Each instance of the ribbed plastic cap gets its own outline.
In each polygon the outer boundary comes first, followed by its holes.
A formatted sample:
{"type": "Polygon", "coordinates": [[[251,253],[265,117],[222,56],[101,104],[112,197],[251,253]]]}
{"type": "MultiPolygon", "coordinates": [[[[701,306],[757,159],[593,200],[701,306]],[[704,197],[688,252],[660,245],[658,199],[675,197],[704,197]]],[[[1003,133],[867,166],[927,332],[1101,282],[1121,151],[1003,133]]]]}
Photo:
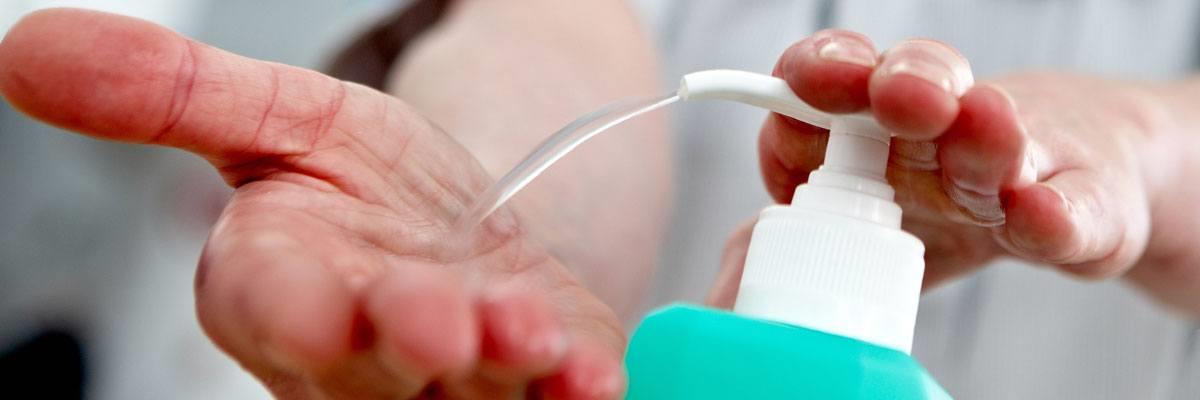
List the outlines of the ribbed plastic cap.
{"type": "Polygon", "coordinates": [[[735,307],[736,312],[849,337],[910,353],[924,267],[924,246],[918,239],[900,229],[902,211],[893,200],[894,192],[884,177],[887,160],[890,136],[873,122],[855,117],[833,118],[824,166],[810,174],[808,183],[798,186],[790,206],[771,207],[763,211],[754,229],[735,307]]]}
{"type": "Polygon", "coordinates": [[[742,314],[792,324],[856,339],[905,352],[910,352],[923,272],[923,246],[919,240],[905,232],[855,218],[800,207],[774,206],[763,211],[754,229],[734,311],[742,314]]]}

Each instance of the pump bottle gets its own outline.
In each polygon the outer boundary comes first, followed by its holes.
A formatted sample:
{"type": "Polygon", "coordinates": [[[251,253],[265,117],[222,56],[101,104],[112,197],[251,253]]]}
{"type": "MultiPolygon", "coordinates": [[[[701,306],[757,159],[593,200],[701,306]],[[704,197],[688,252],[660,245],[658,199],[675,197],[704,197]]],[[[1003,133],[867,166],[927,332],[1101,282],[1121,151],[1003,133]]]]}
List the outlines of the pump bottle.
{"type": "Polygon", "coordinates": [[[764,108],[831,130],[823,165],[811,174],[808,182],[797,187],[790,205],[772,206],[762,211],[753,232],[733,313],[691,305],[674,305],[655,311],[643,320],[632,336],[625,360],[630,381],[627,399],[947,399],[951,398],[910,355],[924,265],[922,242],[900,229],[901,209],[893,200],[894,191],[884,178],[891,135],[868,115],[826,115],[803,102],[778,78],[741,71],[715,70],[685,75],[678,93],[682,100],[716,99],[740,102],[764,108]]]}

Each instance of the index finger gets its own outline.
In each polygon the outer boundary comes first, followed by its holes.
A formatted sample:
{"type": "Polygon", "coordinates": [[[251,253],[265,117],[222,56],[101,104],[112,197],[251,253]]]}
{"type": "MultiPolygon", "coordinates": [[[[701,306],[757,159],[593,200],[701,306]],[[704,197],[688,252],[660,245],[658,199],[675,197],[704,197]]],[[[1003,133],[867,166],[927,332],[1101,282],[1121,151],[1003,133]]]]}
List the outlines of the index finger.
{"type": "Polygon", "coordinates": [[[959,98],[975,83],[967,59],[946,43],[925,39],[910,39],[899,44],[885,52],[879,65],[872,74],[869,85],[871,108],[878,121],[901,137],[910,140],[931,140],[941,135],[954,121],[959,111],[959,98]]]}

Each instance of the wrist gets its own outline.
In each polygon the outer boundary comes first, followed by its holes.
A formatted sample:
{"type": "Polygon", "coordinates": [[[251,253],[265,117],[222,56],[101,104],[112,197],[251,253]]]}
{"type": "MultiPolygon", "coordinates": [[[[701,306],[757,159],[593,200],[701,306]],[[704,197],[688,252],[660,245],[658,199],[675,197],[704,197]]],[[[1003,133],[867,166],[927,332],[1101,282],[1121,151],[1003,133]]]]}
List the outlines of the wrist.
{"type": "Polygon", "coordinates": [[[1130,140],[1130,144],[1141,178],[1153,219],[1163,206],[1163,201],[1170,201],[1169,192],[1179,184],[1180,174],[1183,169],[1183,150],[1180,145],[1183,127],[1191,123],[1200,123],[1200,120],[1189,122],[1188,116],[1177,107],[1174,90],[1171,86],[1157,83],[1132,83],[1122,84],[1121,94],[1118,98],[1125,100],[1125,117],[1135,132],[1121,139],[1130,140]]]}
{"type": "Polygon", "coordinates": [[[1128,275],[1130,279],[1144,288],[1159,301],[1192,315],[1200,315],[1200,269],[1196,266],[1200,258],[1200,251],[1195,244],[1195,238],[1200,235],[1200,192],[1200,151],[1200,117],[1195,111],[1200,104],[1200,80],[1193,79],[1153,85],[1143,88],[1147,102],[1140,112],[1152,134],[1148,135],[1139,155],[1147,194],[1150,201],[1151,233],[1144,255],[1128,275]]]}
{"type": "Polygon", "coordinates": [[[1186,206],[1200,200],[1200,194],[1192,188],[1200,171],[1200,147],[1200,114],[1194,112],[1200,104],[1200,79],[1179,82],[1157,83],[1150,87],[1138,88],[1142,101],[1136,112],[1137,117],[1148,134],[1144,136],[1145,142],[1138,146],[1139,152],[1138,156],[1151,210],[1152,221],[1175,220],[1177,215],[1193,207],[1186,206]]]}

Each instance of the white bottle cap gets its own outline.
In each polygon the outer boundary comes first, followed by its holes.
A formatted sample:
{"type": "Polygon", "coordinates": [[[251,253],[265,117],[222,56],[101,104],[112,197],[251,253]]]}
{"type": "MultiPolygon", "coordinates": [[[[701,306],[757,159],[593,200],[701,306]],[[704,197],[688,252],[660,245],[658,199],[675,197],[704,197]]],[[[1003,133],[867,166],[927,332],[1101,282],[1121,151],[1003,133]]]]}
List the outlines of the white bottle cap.
{"type": "Polygon", "coordinates": [[[910,353],[924,267],[922,242],[900,229],[901,209],[893,200],[894,192],[885,177],[891,134],[866,115],[832,115],[816,110],[799,99],[782,79],[743,71],[714,70],[692,73],[684,76],[679,93],[681,100],[722,99],[754,105],[830,130],[824,165],[810,174],[808,182],[797,187],[790,206],[773,206],[763,210],[754,229],[734,310],[738,313],[840,335],[910,353]]]}

